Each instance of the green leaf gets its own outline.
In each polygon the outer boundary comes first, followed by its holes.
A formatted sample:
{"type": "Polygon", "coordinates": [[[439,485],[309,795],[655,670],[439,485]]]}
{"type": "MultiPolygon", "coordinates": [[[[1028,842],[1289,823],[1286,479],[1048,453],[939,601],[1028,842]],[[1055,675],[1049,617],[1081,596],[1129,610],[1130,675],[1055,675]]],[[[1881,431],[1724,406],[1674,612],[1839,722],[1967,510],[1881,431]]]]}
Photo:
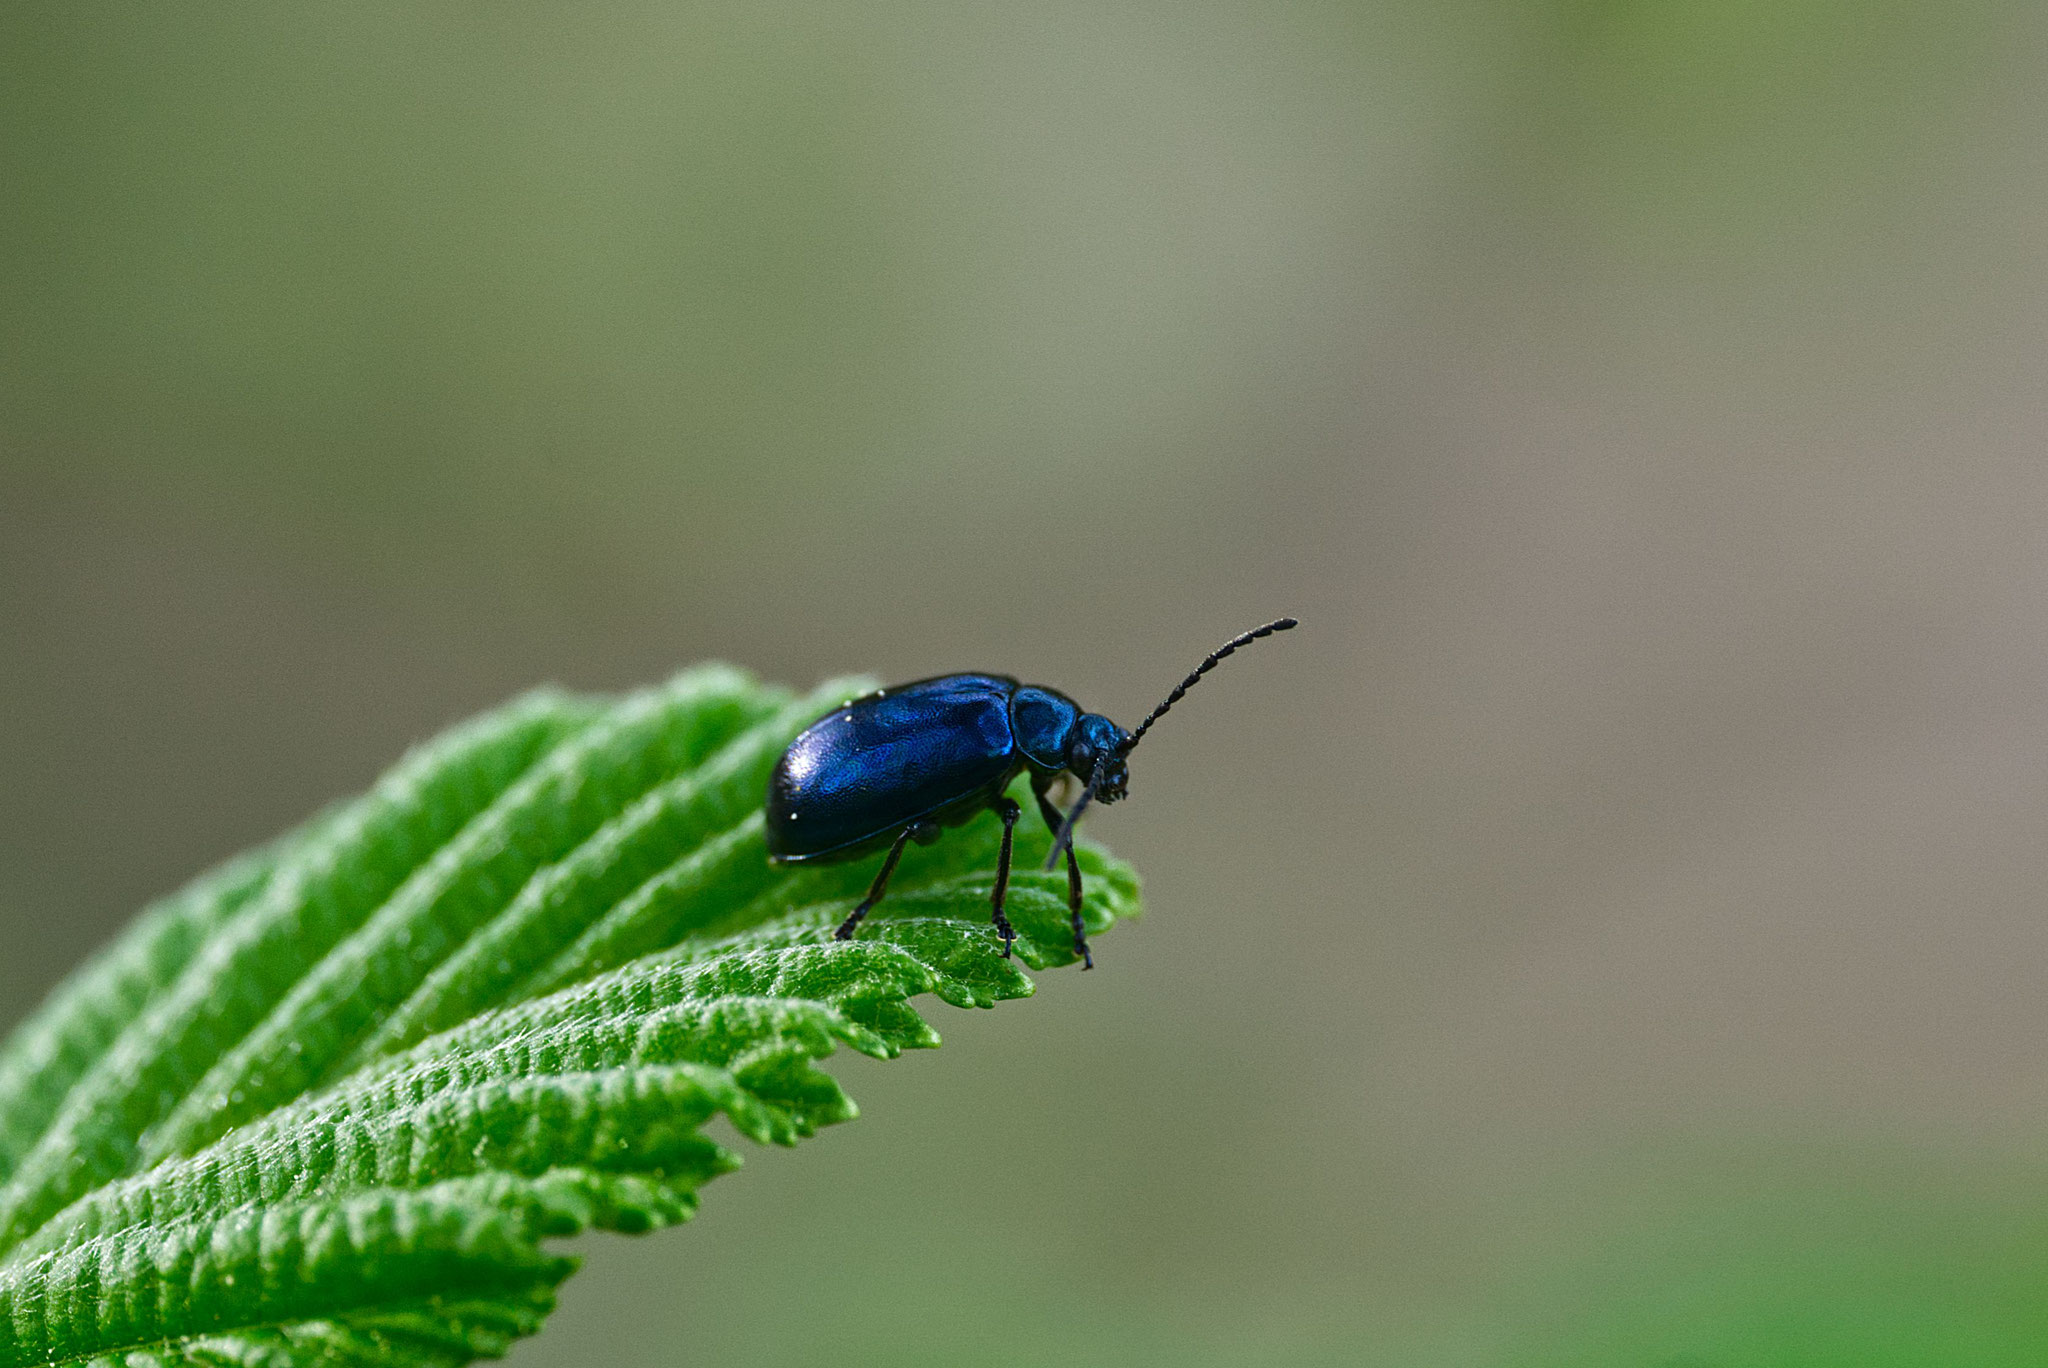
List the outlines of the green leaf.
{"type": "MultiPolygon", "coordinates": [[[[791,736],[867,682],[839,680],[801,697],[713,665],[621,699],[535,692],[418,748],[368,792],[153,906],[14,1034],[0,1061],[0,1365],[453,1365],[495,1355],[540,1327],[573,1263],[545,1242],[591,1228],[640,1233],[689,1219],[701,1185],[740,1162],[701,1131],[717,1115],[755,1142],[787,1145],[856,1111],[819,1062],[843,1045],[881,1058],[939,1043],[910,998],[982,1007],[1033,991],[987,925],[999,826],[988,815],[905,857],[887,898],[853,942],[830,939],[877,861],[782,871],[767,863],[760,810],[767,772],[791,736]]],[[[1063,876],[1037,873],[1051,836],[1020,827],[1008,906],[1021,962],[1039,968],[1072,962],[1063,876]]],[[[1138,911],[1138,884],[1128,866],[1083,847],[1090,934],[1138,911]]]]}

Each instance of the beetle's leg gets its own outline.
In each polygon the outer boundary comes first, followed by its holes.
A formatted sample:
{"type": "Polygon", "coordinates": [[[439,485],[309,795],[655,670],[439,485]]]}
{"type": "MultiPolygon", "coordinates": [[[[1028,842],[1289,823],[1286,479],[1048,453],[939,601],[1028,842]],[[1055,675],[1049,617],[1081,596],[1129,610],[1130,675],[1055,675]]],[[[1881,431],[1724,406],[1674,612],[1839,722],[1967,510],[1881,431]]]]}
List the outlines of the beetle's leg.
{"type": "Polygon", "coordinates": [[[1021,816],[1021,806],[1006,796],[1000,796],[991,805],[1003,824],[996,881],[991,896],[993,925],[1003,945],[1003,956],[1010,959],[1016,934],[1004,911],[1004,903],[1011,869],[1014,828],[1021,816]]]}
{"type": "MultiPolygon", "coordinates": [[[[1073,847],[1070,842],[1065,850],[1068,879],[1068,899],[1075,951],[1083,959],[1083,969],[1092,969],[1092,955],[1086,938],[1082,914],[1083,884],[1073,847]]],[[[1064,820],[1063,815],[1050,799],[1044,786],[1034,777],[1034,793],[1043,819],[1056,838],[1064,820]]]]}
{"type": "Polygon", "coordinates": [[[913,837],[928,838],[930,823],[914,823],[901,831],[892,845],[886,858],[864,897],[834,933],[834,940],[847,940],[851,938],[857,926],[874,905],[884,896],[888,882],[907,844],[913,837]]]}

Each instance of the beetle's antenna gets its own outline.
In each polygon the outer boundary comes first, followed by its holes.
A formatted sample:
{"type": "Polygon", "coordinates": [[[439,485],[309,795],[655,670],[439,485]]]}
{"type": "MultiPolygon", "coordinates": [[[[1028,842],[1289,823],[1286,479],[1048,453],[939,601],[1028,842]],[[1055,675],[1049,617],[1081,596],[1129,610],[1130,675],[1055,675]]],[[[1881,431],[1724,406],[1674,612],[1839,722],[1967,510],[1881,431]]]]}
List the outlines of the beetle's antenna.
{"type": "MultiPolygon", "coordinates": [[[[1151,726],[1184,696],[1190,688],[1221,661],[1251,642],[1296,627],[1299,621],[1290,617],[1283,617],[1234,638],[1208,655],[1129,736],[1118,749],[1118,754],[1127,754],[1133,750],[1151,726]]],[[[1076,813],[1092,794],[1092,778],[1090,791],[1076,807],[1076,813]]]]}
{"type": "Polygon", "coordinates": [[[1043,867],[1047,871],[1053,870],[1062,850],[1070,847],[1076,823],[1084,810],[1093,801],[1106,764],[1106,758],[1097,762],[1092,771],[1091,776],[1080,797],[1065,816],[1043,867]]]}
{"type": "MultiPolygon", "coordinates": [[[[1121,757],[1134,749],[1147,730],[1186,694],[1188,690],[1221,661],[1252,642],[1297,627],[1298,619],[1283,617],[1234,638],[1208,655],[1130,735],[1111,755],[1121,757]]],[[[1054,867],[1063,850],[1071,846],[1074,829],[1080,816],[1092,802],[1100,785],[1109,756],[1097,761],[1080,797],[1064,818],[1044,866],[1049,871],[1054,867]]]]}

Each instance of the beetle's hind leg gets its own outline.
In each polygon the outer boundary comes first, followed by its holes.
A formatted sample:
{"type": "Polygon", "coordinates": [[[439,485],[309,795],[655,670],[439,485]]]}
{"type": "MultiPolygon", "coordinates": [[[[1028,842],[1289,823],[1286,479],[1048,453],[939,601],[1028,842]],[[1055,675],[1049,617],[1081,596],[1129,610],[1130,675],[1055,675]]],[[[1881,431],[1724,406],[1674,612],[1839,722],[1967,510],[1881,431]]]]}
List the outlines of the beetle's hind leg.
{"type": "Polygon", "coordinates": [[[1003,823],[996,881],[991,894],[992,922],[1002,943],[1004,958],[1010,958],[1016,934],[1004,911],[1004,903],[1011,870],[1014,829],[1021,816],[1021,806],[1006,796],[1000,796],[990,804],[1003,823]]]}
{"type": "MultiPolygon", "coordinates": [[[[1081,957],[1084,970],[1093,968],[1092,955],[1086,938],[1082,912],[1083,884],[1072,842],[1064,848],[1068,877],[1068,900],[1075,953],[1081,957]]],[[[1045,787],[1034,778],[1033,789],[1042,818],[1056,838],[1065,818],[1048,796],[1045,787]]]]}
{"type": "Polygon", "coordinates": [[[849,940],[864,917],[884,896],[888,882],[908,842],[914,838],[925,844],[936,838],[939,829],[933,824],[920,822],[907,826],[898,834],[865,897],[834,932],[834,940],[849,940]]]}

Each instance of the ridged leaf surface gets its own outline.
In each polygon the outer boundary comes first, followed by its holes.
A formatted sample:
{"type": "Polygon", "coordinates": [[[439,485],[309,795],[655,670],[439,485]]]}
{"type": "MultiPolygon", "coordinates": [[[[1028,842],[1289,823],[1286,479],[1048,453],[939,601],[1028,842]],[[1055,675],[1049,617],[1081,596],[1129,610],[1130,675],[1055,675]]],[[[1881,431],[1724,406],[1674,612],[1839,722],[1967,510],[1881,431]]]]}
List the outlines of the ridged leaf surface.
{"type": "MultiPolygon", "coordinates": [[[[767,863],[760,810],[767,771],[796,731],[869,683],[840,679],[802,697],[714,665],[622,698],[535,692],[416,749],[369,791],[154,906],[15,1032],[0,1058],[0,1365],[455,1365],[498,1354],[540,1325],[572,1263],[545,1242],[591,1228],[638,1233],[688,1219],[700,1186],[740,1161],[700,1132],[720,1114],[751,1141],[789,1144],[855,1112],[819,1062],[843,1045],[880,1057],[939,1043],[910,998],[986,1007],[1033,989],[987,925],[998,825],[986,816],[905,857],[884,904],[851,943],[830,939],[878,861],[784,871],[767,863]]],[[[1038,968],[1071,962],[1062,876],[1036,873],[1051,838],[1021,827],[1008,903],[1022,961],[1038,968]]],[[[1137,882],[1128,867],[1084,846],[1090,934],[1137,910],[1137,882]]]]}

